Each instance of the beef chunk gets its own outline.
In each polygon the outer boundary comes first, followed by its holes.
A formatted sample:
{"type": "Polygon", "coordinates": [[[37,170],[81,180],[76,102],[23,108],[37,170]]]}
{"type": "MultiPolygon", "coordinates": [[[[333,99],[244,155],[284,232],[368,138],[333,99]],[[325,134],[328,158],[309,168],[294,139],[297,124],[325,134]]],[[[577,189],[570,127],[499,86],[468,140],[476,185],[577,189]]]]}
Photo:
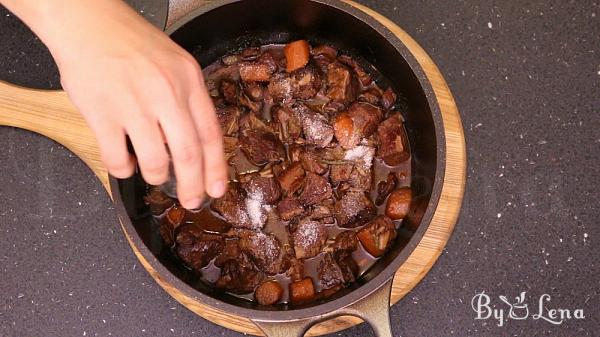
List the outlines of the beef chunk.
{"type": "Polygon", "coordinates": [[[307,218],[300,221],[293,232],[291,236],[295,253],[297,258],[308,258],[313,257],[320,253],[321,249],[327,240],[327,229],[319,222],[307,218]]]}
{"type": "Polygon", "coordinates": [[[279,124],[279,131],[280,139],[285,143],[290,143],[294,141],[300,137],[302,132],[302,122],[295,112],[288,108],[284,107],[277,108],[275,115],[276,119],[279,124]]]}
{"type": "Polygon", "coordinates": [[[174,242],[174,231],[180,226],[183,221],[187,211],[183,208],[175,205],[167,211],[166,216],[162,220],[159,229],[159,233],[167,246],[172,246],[174,242]]]}
{"type": "Polygon", "coordinates": [[[308,99],[314,97],[320,89],[321,85],[321,79],[318,72],[315,68],[311,66],[306,67],[302,68],[295,71],[291,74],[291,78],[293,82],[294,93],[293,97],[303,99],[308,99]]]}
{"type": "Polygon", "coordinates": [[[282,160],[285,156],[285,150],[282,144],[275,134],[258,130],[249,130],[239,137],[240,144],[242,149],[250,161],[254,164],[260,166],[267,164],[267,163],[282,160]]]}
{"type": "Polygon", "coordinates": [[[260,270],[271,275],[282,272],[282,257],[281,244],[274,235],[269,235],[259,232],[248,230],[242,230],[238,232],[239,239],[239,246],[242,251],[247,254],[260,270]]]}
{"type": "Polygon", "coordinates": [[[383,115],[382,111],[377,107],[373,105],[367,103],[361,102],[356,102],[351,105],[348,110],[348,114],[352,119],[355,132],[359,135],[359,138],[363,138],[368,137],[376,131],[378,123],[379,123],[383,115]]]}
{"type": "Polygon", "coordinates": [[[283,104],[284,105],[291,101],[294,95],[295,90],[294,86],[294,82],[292,78],[289,74],[278,73],[278,74],[273,75],[268,86],[268,91],[269,95],[273,98],[274,102],[283,104]]]}
{"type": "Polygon", "coordinates": [[[336,58],[338,53],[336,49],[334,47],[327,45],[321,45],[313,48],[312,47],[311,54],[313,57],[322,56],[326,58],[329,62],[334,62],[336,58]]]}
{"type": "Polygon", "coordinates": [[[278,180],[283,191],[285,191],[288,196],[291,195],[301,188],[305,177],[305,172],[300,162],[295,162],[286,169],[278,176],[278,180]]]}
{"type": "Polygon", "coordinates": [[[312,110],[305,105],[300,103],[295,103],[292,108],[298,115],[301,118],[304,135],[307,143],[322,148],[327,146],[332,141],[334,134],[333,127],[329,123],[326,117],[312,110]]]}
{"type": "Polygon", "coordinates": [[[348,182],[349,186],[355,190],[366,191],[370,191],[372,186],[372,171],[364,166],[356,164],[354,167],[350,175],[348,182]]]}
{"type": "Polygon", "coordinates": [[[304,208],[300,202],[296,198],[288,197],[279,202],[277,208],[280,218],[285,221],[288,221],[303,214],[304,212],[304,208]]]}
{"type": "Polygon", "coordinates": [[[375,257],[381,257],[391,245],[397,234],[395,226],[389,217],[380,215],[374,219],[367,225],[359,231],[357,235],[361,243],[367,252],[375,257]]]}
{"type": "Polygon", "coordinates": [[[166,210],[175,204],[175,200],[168,196],[157,187],[152,187],[146,196],[144,196],[144,200],[145,204],[149,206],[150,210],[154,215],[158,215],[162,214],[166,210]]]}
{"type": "Polygon", "coordinates": [[[345,283],[351,283],[355,281],[358,274],[359,270],[358,266],[356,262],[353,258],[351,252],[347,250],[340,250],[335,252],[334,253],[334,258],[337,264],[340,268],[345,283]]]}
{"type": "Polygon", "coordinates": [[[351,149],[358,145],[362,138],[368,137],[375,131],[382,116],[382,113],[380,109],[370,104],[362,102],[358,102],[351,105],[347,112],[339,113],[334,120],[334,130],[336,138],[341,146],[345,149],[351,149]]]}
{"type": "Polygon", "coordinates": [[[341,269],[337,264],[331,254],[326,253],[321,261],[320,261],[317,269],[319,281],[324,289],[329,289],[344,283],[344,276],[341,269]]]}
{"type": "Polygon", "coordinates": [[[230,66],[238,63],[241,59],[241,55],[239,54],[229,54],[231,55],[226,55],[221,58],[221,62],[226,66],[230,66]]]}
{"type": "Polygon", "coordinates": [[[277,65],[273,57],[270,53],[263,53],[253,62],[245,62],[241,63],[239,69],[240,77],[243,82],[269,82],[271,76],[277,69],[277,65]]]}
{"type": "Polygon", "coordinates": [[[249,216],[247,214],[245,202],[246,194],[240,187],[238,183],[230,183],[230,185],[223,197],[214,200],[211,205],[212,210],[216,212],[235,227],[240,228],[252,228],[254,227],[249,216]]]}
{"type": "Polygon", "coordinates": [[[239,129],[239,120],[241,113],[240,108],[236,106],[230,106],[226,107],[217,109],[217,116],[222,129],[225,136],[231,136],[237,133],[239,129]]]}
{"type": "Polygon", "coordinates": [[[340,183],[345,182],[349,180],[354,167],[353,163],[346,163],[342,164],[336,165],[331,165],[330,174],[330,178],[334,186],[338,186],[340,183]]]}
{"type": "Polygon", "coordinates": [[[267,123],[257,116],[257,114],[253,112],[245,114],[241,117],[239,123],[239,127],[242,133],[246,133],[254,131],[258,131],[270,133],[274,133],[274,130],[267,123]]]}
{"type": "Polygon", "coordinates": [[[293,304],[301,304],[309,302],[316,298],[316,294],[312,280],[309,276],[299,281],[291,283],[289,287],[290,299],[293,304]]]}
{"type": "Polygon", "coordinates": [[[380,103],[382,94],[378,88],[369,88],[363,92],[359,95],[358,100],[361,101],[366,102],[373,105],[379,105],[380,103]]]}
{"type": "Polygon", "coordinates": [[[344,65],[338,62],[334,62],[327,65],[326,88],[326,96],[330,98],[333,101],[345,104],[349,103],[355,100],[358,92],[358,82],[349,69],[344,65]]]}
{"type": "Polygon", "coordinates": [[[346,250],[351,252],[356,250],[358,247],[358,241],[357,236],[355,231],[351,230],[347,230],[340,233],[335,237],[334,242],[332,247],[334,251],[342,250],[346,250]]]}
{"type": "Polygon", "coordinates": [[[366,196],[364,192],[354,191],[349,191],[343,195],[341,199],[336,202],[335,207],[335,214],[339,226],[350,228],[361,226],[372,218],[376,212],[376,208],[368,196],[366,196]]]}
{"type": "Polygon", "coordinates": [[[273,280],[269,280],[262,283],[255,289],[254,297],[257,302],[261,305],[272,305],[277,303],[281,300],[284,291],[282,287],[278,282],[273,280]]]}
{"type": "Polygon", "coordinates": [[[368,86],[373,81],[372,76],[365,71],[362,66],[359,65],[355,60],[350,57],[346,55],[341,55],[338,59],[339,61],[352,68],[356,76],[360,82],[364,86],[368,86]]]}
{"type": "Polygon", "coordinates": [[[387,197],[396,187],[398,180],[394,172],[389,172],[385,181],[380,181],[377,186],[377,195],[375,203],[376,205],[380,205],[384,203],[387,197]]]}
{"type": "Polygon", "coordinates": [[[196,271],[200,271],[204,267],[214,258],[218,255],[222,248],[224,243],[222,236],[218,234],[206,233],[193,224],[185,224],[180,228],[176,237],[177,249],[177,255],[191,268],[196,271]]]}
{"type": "Polygon", "coordinates": [[[221,83],[220,87],[220,91],[225,101],[226,102],[230,104],[237,104],[238,100],[238,87],[236,83],[228,80],[222,80],[221,83]]]}
{"type": "Polygon", "coordinates": [[[270,77],[273,73],[268,65],[261,63],[244,63],[239,67],[240,75],[242,81],[247,82],[269,82],[270,77]]]}
{"type": "Polygon", "coordinates": [[[309,171],[306,175],[305,186],[302,192],[299,197],[299,201],[306,206],[316,204],[325,199],[332,198],[332,191],[331,186],[327,180],[327,179],[309,171]]]}
{"type": "Polygon", "coordinates": [[[402,219],[407,215],[410,209],[410,205],[412,197],[412,191],[409,187],[405,187],[396,190],[391,193],[388,199],[386,206],[385,213],[389,217],[393,220],[397,220],[402,219]]]}
{"type": "Polygon", "coordinates": [[[228,260],[223,265],[221,269],[221,273],[219,278],[215,284],[216,287],[222,289],[238,294],[245,294],[253,292],[256,287],[261,283],[264,278],[264,274],[249,265],[236,260],[228,260]]]}
{"type": "Polygon", "coordinates": [[[255,102],[260,102],[264,97],[264,90],[263,88],[260,84],[256,83],[246,83],[244,86],[244,92],[247,97],[251,100],[255,102]]]}
{"type": "MultiPolygon", "coordinates": [[[[239,238],[235,237],[232,237],[225,239],[223,248],[218,256],[214,259],[214,265],[220,268],[222,268],[227,261],[232,260],[240,260],[247,259],[247,256],[242,257],[243,254],[239,246],[239,238]]],[[[250,263],[249,259],[247,262],[250,263]]]]}
{"type": "Polygon", "coordinates": [[[320,175],[324,174],[327,170],[327,165],[321,163],[319,158],[313,148],[306,148],[299,153],[299,158],[305,171],[310,172],[316,173],[316,174],[320,175]]]}
{"type": "Polygon", "coordinates": [[[300,259],[294,258],[293,257],[290,261],[290,266],[287,272],[286,271],[287,276],[289,276],[291,281],[294,282],[299,281],[304,278],[304,261],[300,259]]]}
{"type": "Polygon", "coordinates": [[[240,180],[242,181],[242,186],[246,192],[250,196],[257,196],[267,204],[273,204],[277,202],[281,196],[281,192],[278,181],[273,177],[264,177],[257,173],[244,175],[240,180]]]}
{"type": "Polygon", "coordinates": [[[395,114],[382,122],[381,122],[377,130],[377,140],[379,145],[378,150],[378,155],[388,166],[396,166],[410,158],[408,140],[405,132],[402,126],[402,121],[399,114],[395,114]]]}
{"type": "Polygon", "coordinates": [[[381,105],[384,109],[388,110],[392,108],[394,105],[397,99],[397,97],[394,91],[390,88],[387,88],[383,93],[381,97],[381,105]]]}
{"type": "Polygon", "coordinates": [[[314,206],[313,207],[311,215],[311,219],[315,220],[319,220],[323,223],[328,225],[334,223],[334,207],[335,201],[331,198],[322,201],[321,203],[314,206]]]}

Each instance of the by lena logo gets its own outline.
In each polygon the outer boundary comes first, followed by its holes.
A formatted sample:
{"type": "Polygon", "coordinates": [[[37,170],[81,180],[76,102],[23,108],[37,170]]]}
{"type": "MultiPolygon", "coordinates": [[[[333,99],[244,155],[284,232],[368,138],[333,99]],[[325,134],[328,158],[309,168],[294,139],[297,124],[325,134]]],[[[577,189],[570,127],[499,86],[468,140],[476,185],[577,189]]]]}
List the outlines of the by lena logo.
{"type": "Polygon", "coordinates": [[[548,294],[542,294],[537,302],[537,308],[532,308],[531,313],[526,300],[526,292],[521,292],[519,296],[515,297],[514,302],[509,300],[503,295],[497,296],[500,301],[498,306],[491,303],[492,298],[483,291],[477,294],[472,298],[471,305],[476,314],[475,319],[480,320],[495,319],[500,327],[504,326],[505,322],[510,319],[515,320],[525,320],[529,318],[533,320],[542,320],[555,325],[561,325],[565,320],[576,319],[585,319],[583,309],[573,309],[551,308],[550,302],[552,297],[548,294]]]}

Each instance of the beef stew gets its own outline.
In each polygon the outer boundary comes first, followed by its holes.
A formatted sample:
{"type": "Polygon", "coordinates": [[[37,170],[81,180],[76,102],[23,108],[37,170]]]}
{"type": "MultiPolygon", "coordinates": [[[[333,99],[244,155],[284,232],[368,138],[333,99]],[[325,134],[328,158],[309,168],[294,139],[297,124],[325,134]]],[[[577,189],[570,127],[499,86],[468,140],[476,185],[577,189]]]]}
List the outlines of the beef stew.
{"type": "Polygon", "coordinates": [[[327,45],[311,47],[307,41],[294,41],[287,45],[271,45],[249,48],[227,55],[203,70],[211,94],[227,143],[226,152],[230,167],[230,181],[226,195],[212,202],[208,208],[198,211],[185,210],[155,187],[150,187],[145,199],[159,228],[164,244],[170,247],[173,255],[208,285],[262,305],[281,303],[298,305],[328,297],[357,280],[390,246],[401,227],[412,197],[410,190],[410,151],[400,111],[395,110],[397,96],[391,87],[379,88],[386,83],[373,67],[327,45]]]}

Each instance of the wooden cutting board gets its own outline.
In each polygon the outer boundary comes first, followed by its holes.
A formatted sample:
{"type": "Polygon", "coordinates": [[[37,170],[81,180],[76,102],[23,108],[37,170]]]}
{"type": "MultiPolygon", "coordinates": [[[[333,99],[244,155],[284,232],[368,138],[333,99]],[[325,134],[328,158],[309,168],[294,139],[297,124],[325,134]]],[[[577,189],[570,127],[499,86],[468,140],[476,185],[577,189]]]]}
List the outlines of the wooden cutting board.
{"type": "MultiPolygon", "coordinates": [[[[350,1],[345,1],[374,17],[394,33],[408,48],[421,65],[430,81],[442,113],[446,142],[446,170],[439,204],[429,228],[421,241],[409,258],[398,270],[394,279],[390,306],[403,298],[427,273],[440,255],[452,232],[460,210],[465,186],[466,174],[466,164],[465,141],[460,116],[452,95],[440,71],[423,49],[404,31],[392,22],[371,9],[350,1]]],[[[76,109],[63,91],[51,91],[27,89],[0,82],[0,125],[6,125],[36,132],[50,138],[63,145],[83,160],[94,172],[111,195],[107,171],[102,163],[94,136],[76,109]]],[[[178,296],[177,292],[164,285],[158,274],[149,272],[163,288],[189,309],[212,322],[233,330],[254,335],[262,335],[259,329],[246,318],[240,317],[205,306],[195,305],[178,296]]],[[[362,322],[356,317],[344,316],[321,323],[308,330],[307,336],[315,336],[339,331],[362,322]]],[[[132,244],[132,248],[147,270],[149,265],[139,253],[138,249],[132,244]]]]}

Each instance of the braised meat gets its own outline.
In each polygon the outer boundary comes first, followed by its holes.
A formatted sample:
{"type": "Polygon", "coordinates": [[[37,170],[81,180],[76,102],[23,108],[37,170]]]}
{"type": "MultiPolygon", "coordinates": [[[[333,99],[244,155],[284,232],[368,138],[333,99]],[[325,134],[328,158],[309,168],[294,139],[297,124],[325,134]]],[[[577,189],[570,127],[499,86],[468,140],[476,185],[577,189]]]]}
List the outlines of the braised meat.
{"type": "Polygon", "coordinates": [[[241,262],[238,260],[228,260],[222,265],[220,277],[215,283],[215,287],[237,294],[245,294],[253,292],[255,288],[259,285],[264,278],[264,274],[254,268],[249,264],[241,262]]]}
{"type": "Polygon", "coordinates": [[[356,99],[358,91],[358,81],[353,75],[348,67],[339,62],[333,62],[328,65],[326,71],[326,96],[333,101],[344,104],[348,104],[356,99]]]}
{"type": "Polygon", "coordinates": [[[319,222],[306,218],[299,222],[291,236],[296,257],[299,258],[310,258],[315,256],[320,253],[321,249],[325,243],[328,235],[326,227],[319,222]]]}
{"type": "Polygon", "coordinates": [[[260,270],[268,274],[273,275],[281,272],[285,269],[283,265],[283,255],[280,243],[275,236],[249,230],[242,230],[237,233],[239,237],[239,248],[250,257],[257,267],[260,270]]]}
{"type": "Polygon", "coordinates": [[[281,160],[285,157],[285,150],[282,144],[275,134],[258,130],[256,131],[253,130],[239,136],[241,148],[249,159],[255,164],[261,166],[266,164],[269,162],[273,162],[281,160]]]}
{"type": "Polygon", "coordinates": [[[225,55],[214,63],[203,68],[203,75],[222,130],[229,179],[227,192],[221,197],[210,201],[209,206],[198,210],[185,210],[177,200],[162,193],[158,187],[149,187],[144,200],[150,211],[154,227],[165,249],[202,281],[234,296],[266,306],[283,303],[292,307],[317,300],[323,301],[352,283],[392,246],[397,236],[397,228],[409,214],[412,198],[410,172],[410,152],[396,93],[373,66],[327,45],[311,47],[307,40],[297,40],[284,45],[254,46],[225,55]]]}
{"type": "Polygon", "coordinates": [[[235,106],[229,106],[217,109],[217,116],[222,129],[224,135],[229,136],[236,134],[239,130],[239,119],[241,115],[240,107],[235,106]]]}
{"type": "Polygon", "coordinates": [[[222,236],[218,234],[207,233],[199,229],[196,225],[190,224],[186,224],[181,227],[178,232],[176,237],[177,249],[177,254],[185,264],[194,270],[199,271],[209,263],[214,258],[220,253],[224,243],[222,236]]]}
{"type": "Polygon", "coordinates": [[[165,212],[169,208],[175,204],[175,200],[174,200],[168,196],[157,187],[150,188],[148,195],[144,196],[144,201],[149,207],[151,212],[155,215],[159,215],[165,212]]]}
{"type": "Polygon", "coordinates": [[[398,165],[409,158],[410,155],[408,145],[408,140],[402,125],[402,121],[399,114],[395,114],[379,124],[377,131],[377,137],[379,145],[378,152],[378,157],[382,158],[385,163],[390,166],[394,166],[398,165]]]}
{"type": "Polygon", "coordinates": [[[279,215],[282,220],[287,221],[291,220],[301,215],[305,212],[304,206],[295,198],[291,197],[287,197],[278,203],[277,208],[279,215]]]}
{"type": "Polygon", "coordinates": [[[356,191],[349,191],[343,195],[341,199],[336,202],[335,207],[335,215],[339,225],[343,227],[350,228],[361,226],[372,218],[376,212],[376,208],[370,198],[366,196],[364,192],[356,191]]]}
{"type": "Polygon", "coordinates": [[[273,177],[268,177],[262,176],[257,173],[253,173],[242,176],[244,177],[239,179],[242,183],[242,188],[246,191],[247,195],[252,196],[263,201],[267,204],[274,204],[279,200],[281,196],[281,192],[278,181],[273,177]]]}
{"type": "Polygon", "coordinates": [[[306,175],[305,184],[304,188],[298,199],[303,204],[306,206],[316,204],[326,199],[331,198],[332,194],[332,190],[328,180],[323,177],[309,171],[306,175]]]}
{"type": "Polygon", "coordinates": [[[283,191],[285,191],[288,196],[293,194],[301,188],[304,182],[305,172],[300,162],[295,162],[282,172],[277,178],[283,191]]]}
{"type": "Polygon", "coordinates": [[[385,181],[380,181],[377,186],[377,195],[375,203],[376,205],[380,205],[384,203],[388,195],[395,189],[398,182],[397,176],[394,172],[390,172],[387,177],[385,181]]]}
{"type": "Polygon", "coordinates": [[[304,135],[307,143],[322,148],[327,146],[332,140],[334,135],[334,131],[327,118],[319,113],[312,110],[307,106],[298,102],[291,107],[297,113],[301,120],[304,135]]]}
{"type": "Polygon", "coordinates": [[[381,256],[391,245],[397,234],[395,226],[390,218],[386,216],[378,216],[358,232],[358,237],[365,250],[375,257],[381,256]]]}

